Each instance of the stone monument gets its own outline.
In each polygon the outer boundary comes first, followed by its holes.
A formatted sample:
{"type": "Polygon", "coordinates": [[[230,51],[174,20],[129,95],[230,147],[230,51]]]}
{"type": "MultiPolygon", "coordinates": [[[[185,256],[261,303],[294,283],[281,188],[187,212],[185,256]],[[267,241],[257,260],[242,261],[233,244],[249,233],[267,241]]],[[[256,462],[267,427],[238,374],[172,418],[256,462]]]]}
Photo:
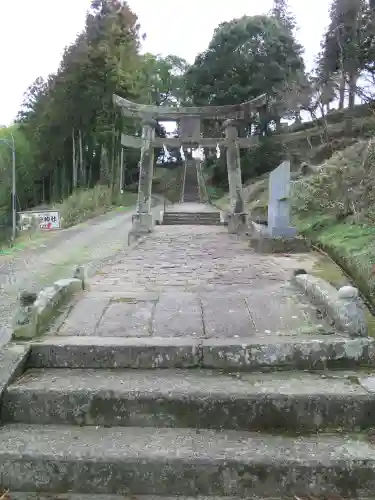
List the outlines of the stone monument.
{"type": "Polygon", "coordinates": [[[304,252],[308,250],[308,246],[304,238],[298,237],[296,228],[291,225],[291,203],[290,199],[291,185],[290,162],[285,161],[270,173],[268,187],[269,191],[268,200],[268,211],[267,226],[253,222],[251,223],[252,229],[252,233],[250,241],[251,246],[257,251],[264,253],[275,253],[284,252],[288,253],[297,252],[304,252]]]}
{"type": "Polygon", "coordinates": [[[292,238],[296,236],[296,229],[290,225],[290,194],[291,186],[290,165],[290,161],[284,161],[281,165],[271,172],[269,179],[268,221],[268,234],[273,237],[292,238]]]}

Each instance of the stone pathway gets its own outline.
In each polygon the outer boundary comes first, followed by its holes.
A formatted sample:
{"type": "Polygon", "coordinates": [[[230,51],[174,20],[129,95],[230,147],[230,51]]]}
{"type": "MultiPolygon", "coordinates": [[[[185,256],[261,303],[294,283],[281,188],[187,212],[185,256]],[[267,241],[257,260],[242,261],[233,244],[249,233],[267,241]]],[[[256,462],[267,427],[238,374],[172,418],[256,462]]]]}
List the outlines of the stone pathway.
{"type": "Polygon", "coordinates": [[[170,227],[158,226],[150,237],[145,240],[130,254],[119,255],[115,262],[104,268],[91,284],[90,289],[73,309],[67,319],[58,331],[59,335],[83,335],[131,337],[174,337],[185,336],[237,338],[258,335],[294,335],[300,332],[316,331],[325,327],[317,320],[315,311],[288,283],[293,269],[301,266],[298,257],[259,256],[251,252],[246,243],[228,235],[225,228],[200,226],[170,227]]]}
{"type": "MultiPolygon", "coordinates": [[[[133,211],[115,211],[90,219],[82,224],[47,235],[42,239],[37,238],[30,247],[17,251],[12,255],[0,255],[0,346],[5,345],[11,339],[11,325],[20,290],[31,290],[38,291],[43,287],[59,279],[69,277],[75,265],[89,265],[94,269],[99,268],[114,257],[121,250],[127,246],[128,234],[132,226],[131,220],[133,211]]],[[[152,210],[156,213],[162,209],[162,204],[152,210]]],[[[154,200],[155,205],[159,200],[154,200]]]]}
{"type": "Polygon", "coordinates": [[[253,254],[246,243],[230,236],[225,228],[214,226],[160,226],[136,248],[121,252],[93,280],[90,287],[48,335],[30,344],[8,346],[0,356],[0,368],[8,372],[12,368],[15,379],[4,391],[1,403],[0,452],[0,489],[9,490],[11,500],[83,499],[113,500],[141,498],[206,500],[283,499],[365,498],[371,500],[375,486],[375,445],[370,441],[375,411],[375,378],[371,370],[375,360],[375,343],[370,339],[351,339],[334,333],[288,282],[294,269],[314,266],[314,255],[269,256],[253,254]],[[22,373],[17,362],[24,362],[22,373]]]}

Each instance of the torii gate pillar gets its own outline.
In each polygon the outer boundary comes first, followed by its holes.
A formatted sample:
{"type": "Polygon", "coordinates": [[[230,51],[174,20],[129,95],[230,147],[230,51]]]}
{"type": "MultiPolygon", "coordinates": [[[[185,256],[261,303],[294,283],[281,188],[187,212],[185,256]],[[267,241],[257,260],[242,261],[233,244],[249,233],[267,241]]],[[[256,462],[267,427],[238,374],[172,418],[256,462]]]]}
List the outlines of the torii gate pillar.
{"type": "Polygon", "coordinates": [[[245,226],[247,221],[247,216],[244,209],[244,205],[242,183],[242,178],[240,160],[240,150],[237,142],[238,138],[238,131],[236,125],[236,120],[230,119],[223,123],[227,145],[227,149],[226,153],[228,178],[229,189],[230,209],[228,216],[228,232],[234,234],[238,233],[241,226],[245,226]]]}
{"type": "Polygon", "coordinates": [[[153,220],[151,210],[153,173],[154,165],[154,151],[153,142],[155,138],[156,121],[152,120],[144,120],[142,124],[142,145],[139,165],[140,169],[139,180],[137,206],[137,212],[133,217],[133,231],[139,234],[151,232],[153,227],[153,220]]]}

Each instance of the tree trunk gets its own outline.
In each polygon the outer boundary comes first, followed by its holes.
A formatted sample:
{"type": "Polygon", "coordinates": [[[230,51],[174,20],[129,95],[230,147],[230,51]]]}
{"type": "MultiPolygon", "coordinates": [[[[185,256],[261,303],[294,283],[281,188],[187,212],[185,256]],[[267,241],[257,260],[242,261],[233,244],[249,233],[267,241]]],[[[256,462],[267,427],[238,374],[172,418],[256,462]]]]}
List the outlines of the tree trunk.
{"type": "Polygon", "coordinates": [[[274,120],[276,125],[276,132],[280,132],[282,127],[281,126],[281,117],[277,116],[274,120]]]}
{"type": "Polygon", "coordinates": [[[353,109],[355,104],[356,90],[357,76],[357,72],[353,72],[349,74],[349,96],[348,105],[349,109],[353,109]]]}
{"type": "Polygon", "coordinates": [[[87,187],[86,184],[86,172],[83,159],[83,154],[82,135],[81,130],[79,130],[79,149],[80,169],[80,174],[81,186],[83,187],[87,187]]]}
{"type": "Polygon", "coordinates": [[[100,167],[100,183],[109,187],[111,186],[110,169],[108,155],[107,151],[104,145],[101,146],[100,167]]]}
{"type": "Polygon", "coordinates": [[[340,78],[339,91],[339,110],[343,110],[344,109],[345,97],[345,89],[346,85],[345,78],[345,74],[342,70],[340,78]]]}
{"type": "Polygon", "coordinates": [[[76,157],[75,138],[74,128],[72,131],[72,158],[73,166],[72,164],[73,172],[73,190],[75,190],[77,188],[78,176],[76,157]]]}

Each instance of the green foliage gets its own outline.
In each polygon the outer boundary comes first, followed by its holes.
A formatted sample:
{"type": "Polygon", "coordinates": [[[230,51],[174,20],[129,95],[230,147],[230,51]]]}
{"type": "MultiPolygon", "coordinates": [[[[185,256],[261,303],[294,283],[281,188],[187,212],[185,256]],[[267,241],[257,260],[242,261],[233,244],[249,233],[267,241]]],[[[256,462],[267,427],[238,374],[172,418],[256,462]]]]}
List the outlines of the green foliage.
{"type": "Polygon", "coordinates": [[[373,140],[368,141],[362,141],[333,156],[329,162],[322,166],[318,174],[308,178],[297,181],[294,189],[295,197],[295,210],[301,214],[319,214],[331,217],[334,220],[340,221],[348,219],[353,222],[371,224],[375,223],[375,191],[374,187],[375,157],[375,145],[373,140]]]}
{"type": "MultiPolygon", "coordinates": [[[[271,136],[271,137],[262,137],[258,147],[249,150],[241,153],[241,168],[243,183],[249,180],[265,173],[269,172],[275,168],[285,159],[286,151],[282,142],[271,136]]],[[[211,165],[212,173],[211,183],[217,188],[224,189],[228,189],[228,178],[225,152],[219,159],[213,160],[211,165]]]]}
{"type": "Polygon", "coordinates": [[[245,182],[254,177],[256,177],[271,171],[275,168],[285,159],[286,151],[282,142],[271,136],[271,137],[261,138],[259,147],[251,149],[244,154],[242,162],[242,170],[243,178],[245,182]]]}
{"type": "Polygon", "coordinates": [[[98,185],[92,189],[81,189],[76,191],[61,203],[55,205],[52,207],[59,211],[62,219],[62,224],[64,228],[70,227],[79,223],[83,222],[92,217],[106,213],[115,207],[128,207],[135,204],[137,195],[133,193],[118,194],[114,199],[111,189],[104,186],[98,185]]]}
{"type": "Polygon", "coordinates": [[[16,154],[16,171],[17,191],[18,201],[20,206],[26,206],[34,204],[37,199],[36,188],[34,181],[38,174],[38,170],[36,166],[30,165],[30,158],[34,152],[32,148],[33,146],[27,139],[21,128],[17,125],[0,129],[0,176],[1,180],[0,187],[0,226],[7,224],[10,216],[11,200],[12,172],[12,158],[13,136],[16,154]]]}
{"type": "Polygon", "coordinates": [[[142,57],[141,66],[138,83],[143,92],[147,95],[145,101],[151,104],[172,106],[180,103],[184,96],[184,75],[188,67],[188,63],[183,59],[173,55],[169,55],[164,57],[147,53],[142,57]]]}
{"type": "MultiPolygon", "coordinates": [[[[93,0],[87,15],[85,26],[75,41],[65,50],[58,71],[45,80],[38,78],[28,89],[16,124],[10,130],[0,130],[0,140],[3,136],[10,140],[13,132],[16,146],[18,208],[22,210],[42,204],[56,204],[68,198],[60,207],[64,212],[69,204],[67,220],[70,225],[109,208],[112,202],[117,202],[117,194],[120,190],[120,133],[140,134],[140,121],[125,119],[113,105],[113,93],[141,103],[160,104],[178,104],[183,94],[183,77],[187,64],[184,60],[172,55],[165,57],[139,54],[140,44],[139,27],[137,19],[125,0],[93,0]]],[[[9,224],[10,217],[11,167],[11,150],[7,145],[0,143],[0,227],[9,224]]],[[[138,179],[139,150],[125,149],[124,153],[125,185],[136,183],[138,179]]],[[[160,125],[156,131],[159,136],[165,136],[165,129],[160,125]]]]}
{"type": "Polygon", "coordinates": [[[287,0],[273,0],[273,6],[271,12],[270,11],[271,16],[278,20],[283,27],[292,33],[296,26],[296,21],[294,15],[289,12],[287,0]]]}
{"type": "Polygon", "coordinates": [[[263,93],[267,93],[271,97],[280,89],[284,88],[286,82],[293,78],[298,71],[303,71],[304,66],[301,55],[302,49],[296,42],[291,33],[282,26],[276,19],[265,16],[257,16],[249,17],[244,17],[223,23],[215,30],[213,38],[207,50],[197,56],[195,62],[186,75],[186,87],[187,93],[196,104],[211,104],[220,105],[240,103],[256,97],[263,93]]]}
{"type": "Polygon", "coordinates": [[[363,92],[358,85],[358,79],[362,72],[366,71],[374,76],[375,72],[374,62],[375,50],[375,30],[374,17],[367,0],[332,0],[330,11],[330,23],[323,37],[322,48],[318,58],[317,72],[318,78],[323,85],[331,86],[333,90],[332,102],[337,92],[339,97],[339,108],[343,110],[347,87],[349,95],[349,108],[353,110],[355,103],[355,96],[359,93],[364,97],[368,91],[363,92]]]}

